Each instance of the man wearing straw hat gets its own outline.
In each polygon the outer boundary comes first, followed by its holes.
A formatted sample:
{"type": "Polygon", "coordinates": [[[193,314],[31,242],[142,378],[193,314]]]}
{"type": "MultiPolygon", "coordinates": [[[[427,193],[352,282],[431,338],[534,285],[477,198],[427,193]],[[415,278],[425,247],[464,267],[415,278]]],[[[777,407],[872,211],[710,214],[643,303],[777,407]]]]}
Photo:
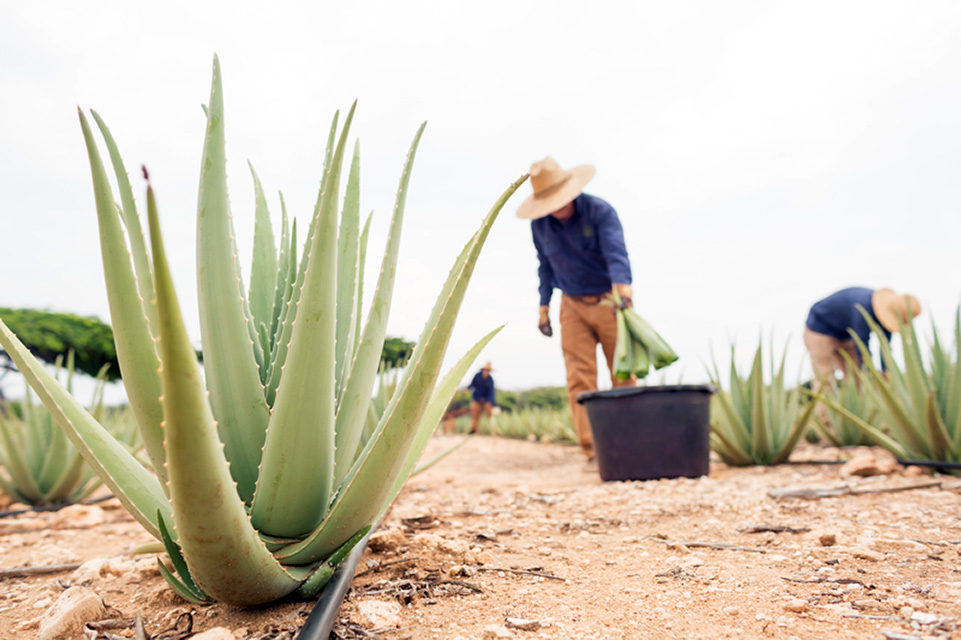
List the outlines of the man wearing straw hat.
{"type": "MultiPolygon", "coordinates": [[[[534,193],[522,203],[517,212],[518,218],[531,220],[532,235],[539,262],[538,274],[540,299],[538,328],[547,337],[553,336],[548,307],[555,287],[562,291],[560,307],[561,344],[566,367],[568,398],[579,442],[589,460],[594,458],[593,440],[585,408],[575,401],[578,393],[597,389],[597,343],[601,344],[608,368],[612,369],[617,330],[611,291],[617,289],[623,308],[632,306],[631,270],[620,221],[613,207],[602,199],[581,192],[596,172],[592,165],[581,165],[565,171],[551,157],[531,165],[530,178],[534,193]]],[[[631,380],[618,383],[612,373],[615,386],[634,384],[631,380]]]]}
{"type": "Polygon", "coordinates": [[[481,414],[492,420],[493,408],[495,401],[495,388],[494,381],[491,376],[492,366],[491,362],[487,362],[474,377],[468,387],[472,394],[472,398],[470,407],[471,417],[470,433],[477,433],[481,414]]]}
{"type": "MultiPolygon", "coordinates": [[[[841,352],[847,353],[854,362],[861,364],[861,355],[850,332],[854,333],[864,344],[868,344],[871,332],[870,326],[860,310],[861,307],[878,326],[889,340],[892,332],[899,332],[899,327],[921,312],[920,302],[912,295],[901,295],[888,288],[874,290],[863,287],[850,287],[839,291],[817,302],[811,307],[804,332],[804,342],[809,352],[818,390],[826,380],[833,378],[838,368],[845,376],[847,372],[847,362],[841,352]]],[[[887,368],[882,358],[882,370],[887,368]]]]}

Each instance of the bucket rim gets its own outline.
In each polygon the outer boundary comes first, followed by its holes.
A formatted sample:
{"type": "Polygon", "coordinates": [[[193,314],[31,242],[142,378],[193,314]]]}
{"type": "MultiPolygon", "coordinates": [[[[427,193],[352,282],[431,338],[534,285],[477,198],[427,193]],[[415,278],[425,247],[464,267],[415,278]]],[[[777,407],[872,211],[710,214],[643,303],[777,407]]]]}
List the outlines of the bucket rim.
{"type": "Polygon", "coordinates": [[[606,399],[613,399],[641,395],[647,393],[672,393],[689,392],[713,394],[717,392],[717,387],[707,384],[699,384],[697,385],[664,385],[615,387],[607,390],[596,390],[579,393],[576,397],[576,401],[580,404],[584,404],[593,400],[606,399]]]}

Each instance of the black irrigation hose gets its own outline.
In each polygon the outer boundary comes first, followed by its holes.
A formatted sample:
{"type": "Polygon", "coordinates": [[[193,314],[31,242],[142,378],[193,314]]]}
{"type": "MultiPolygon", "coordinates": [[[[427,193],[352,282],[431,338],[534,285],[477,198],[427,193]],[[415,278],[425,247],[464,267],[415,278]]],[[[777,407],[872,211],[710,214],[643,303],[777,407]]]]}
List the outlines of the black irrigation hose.
{"type": "Polygon", "coordinates": [[[57,511],[76,504],[87,505],[96,504],[114,498],[114,494],[82,501],[78,503],[68,502],[56,505],[36,506],[25,509],[0,511],[0,518],[20,515],[25,513],[38,512],[46,512],[57,511]]]}
{"type": "Polygon", "coordinates": [[[918,460],[913,460],[897,459],[898,463],[904,466],[916,466],[931,467],[937,469],[951,469],[956,470],[961,469],[961,463],[956,462],[940,461],[918,460]]]}
{"type": "Polygon", "coordinates": [[[350,586],[351,581],[369,540],[369,532],[356,546],[344,561],[339,565],[330,581],[323,590],[296,639],[297,640],[327,640],[337,619],[340,608],[350,586]]]}

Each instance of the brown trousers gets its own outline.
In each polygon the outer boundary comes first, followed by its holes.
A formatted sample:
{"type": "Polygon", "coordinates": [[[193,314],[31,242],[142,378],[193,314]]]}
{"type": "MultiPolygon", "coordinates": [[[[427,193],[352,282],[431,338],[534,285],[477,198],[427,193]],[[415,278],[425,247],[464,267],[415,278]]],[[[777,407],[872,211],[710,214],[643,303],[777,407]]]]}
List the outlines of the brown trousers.
{"type": "MultiPolygon", "coordinates": [[[[843,375],[847,376],[847,362],[840,352],[846,352],[856,363],[858,359],[858,348],[853,340],[840,340],[833,337],[815,332],[805,327],[803,339],[810,356],[814,377],[812,384],[812,390],[816,393],[820,391],[824,385],[834,378],[835,370],[840,370],[843,375]]],[[[820,402],[816,408],[816,413],[822,422],[829,423],[827,408],[820,402]]]]}
{"type": "Polygon", "coordinates": [[[593,457],[593,439],[585,407],[576,402],[576,397],[579,393],[597,389],[597,343],[601,345],[614,386],[634,385],[634,380],[619,382],[613,376],[613,358],[617,337],[616,319],[610,303],[588,304],[564,293],[561,300],[560,313],[561,341],[567,375],[567,392],[574,425],[578,435],[579,443],[589,457],[593,457]]]}
{"type": "Polygon", "coordinates": [[[470,405],[471,419],[470,433],[477,433],[478,431],[481,414],[490,419],[492,416],[493,407],[491,403],[484,401],[476,401],[472,400],[470,405]]]}

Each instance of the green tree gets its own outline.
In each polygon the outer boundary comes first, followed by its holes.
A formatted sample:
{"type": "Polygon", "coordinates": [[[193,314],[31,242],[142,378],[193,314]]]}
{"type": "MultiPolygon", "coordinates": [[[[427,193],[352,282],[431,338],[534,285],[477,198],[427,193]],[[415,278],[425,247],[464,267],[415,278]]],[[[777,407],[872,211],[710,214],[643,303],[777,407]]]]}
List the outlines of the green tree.
{"type": "MultiPolygon", "coordinates": [[[[108,381],[116,381],[120,376],[111,327],[95,317],[85,317],[68,313],[59,313],[30,309],[14,309],[0,307],[0,318],[14,332],[36,357],[51,364],[60,356],[66,357],[67,352],[72,349],[75,354],[75,369],[94,378],[105,363],[110,365],[106,375],[108,381]]],[[[4,356],[0,363],[9,362],[4,356]]]]}

